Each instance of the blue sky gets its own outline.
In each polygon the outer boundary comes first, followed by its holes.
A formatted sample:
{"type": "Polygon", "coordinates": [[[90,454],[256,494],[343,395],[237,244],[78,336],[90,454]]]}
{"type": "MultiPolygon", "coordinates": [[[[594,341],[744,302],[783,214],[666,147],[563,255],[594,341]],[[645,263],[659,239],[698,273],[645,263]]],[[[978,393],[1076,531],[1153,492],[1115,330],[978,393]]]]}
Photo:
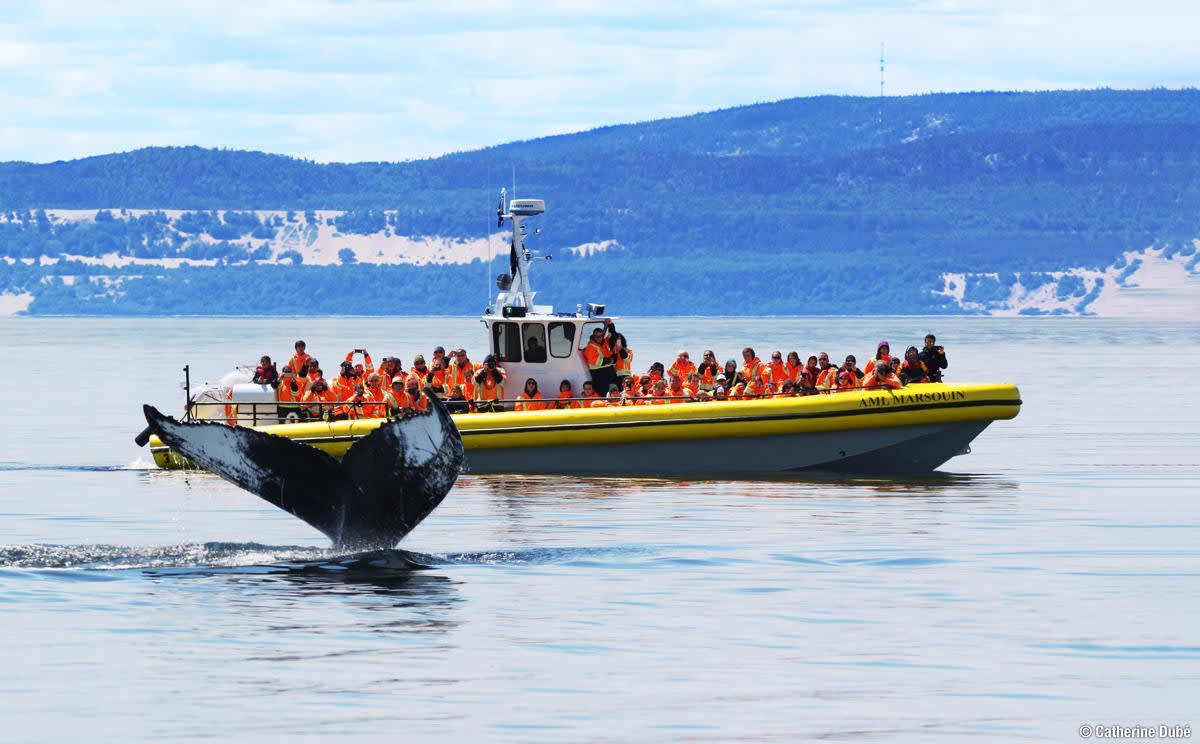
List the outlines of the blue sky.
{"type": "Polygon", "coordinates": [[[97,3],[5,0],[0,5],[0,160],[52,161],[155,145],[197,145],[269,151],[324,161],[408,160],[515,140],[785,98],[823,94],[878,95],[878,44],[887,42],[887,94],[1003,89],[1194,87],[1200,83],[1200,6],[1193,2],[893,1],[691,2],[539,2],[504,3],[463,0],[404,2],[268,0],[97,3]]]}

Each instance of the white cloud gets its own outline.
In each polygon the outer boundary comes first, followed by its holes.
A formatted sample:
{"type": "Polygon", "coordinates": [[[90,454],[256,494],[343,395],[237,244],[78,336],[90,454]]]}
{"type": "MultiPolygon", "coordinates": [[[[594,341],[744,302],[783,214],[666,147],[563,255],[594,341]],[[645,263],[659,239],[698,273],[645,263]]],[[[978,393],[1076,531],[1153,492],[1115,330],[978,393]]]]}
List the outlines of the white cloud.
{"type": "Polygon", "coordinates": [[[285,0],[87,4],[64,0],[42,0],[26,16],[10,9],[0,29],[0,128],[0,159],[54,160],[154,144],[197,144],[259,149],[321,159],[408,159],[528,137],[797,96],[827,93],[873,95],[878,91],[878,44],[887,41],[889,95],[948,90],[1177,86],[1200,85],[1200,67],[1192,32],[1200,15],[1190,2],[1064,2],[936,0],[909,2],[659,2],[527,0],[518,6],[498,2],[455,0],[432,4],[285,0]]]}

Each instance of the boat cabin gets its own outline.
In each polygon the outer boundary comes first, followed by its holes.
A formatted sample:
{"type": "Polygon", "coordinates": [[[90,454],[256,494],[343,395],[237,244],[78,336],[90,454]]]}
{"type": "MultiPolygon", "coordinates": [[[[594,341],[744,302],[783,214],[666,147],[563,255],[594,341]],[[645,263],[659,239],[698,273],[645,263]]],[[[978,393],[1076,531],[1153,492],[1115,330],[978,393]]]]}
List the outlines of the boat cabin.
{"type": "Polygon", "coordinates": [[[484,311],[482,321],[486,327],[488,353],[494,354],[507,375],[505,397],[514,398],[521,393],[528,377],[537,380],[539,390],[546,399],[557,398],[560,382],[569,379],[577,396],[583,383],[591,378],[581,353],[594,329],[603,327],[613,318],[604,314],[605,306],[596,304],[580,305],[575,313],[555,313],[552,305],[534,305],[534,294],[529,283],[529,269],[534,256],[524,243],[528,232],[523,220],[544,213],[544,201],[539,199],[512,199],[499,214],[500,220],[510,219],[513,226],[510,259],[513,274],[501,274],[497,279],[498,292],[495,302],[484,311]]]}

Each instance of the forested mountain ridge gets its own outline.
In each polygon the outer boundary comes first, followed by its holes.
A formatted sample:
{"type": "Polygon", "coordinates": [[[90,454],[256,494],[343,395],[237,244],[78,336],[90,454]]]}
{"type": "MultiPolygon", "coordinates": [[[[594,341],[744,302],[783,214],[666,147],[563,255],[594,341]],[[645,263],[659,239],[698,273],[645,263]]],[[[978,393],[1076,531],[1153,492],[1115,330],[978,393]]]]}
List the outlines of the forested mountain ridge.
{"type": "MultiPolygon", "coordinates": [[[[704,294],[721,306],[746,301],[745,313],[982,312],[1010,309],[1018,290],[1053,282],[1055,302],[1023,307],[1026,311],[1087,312],[1118,275],[1130,281],[1127,254],[1155,247],[1157,256],[1196,274],[1193,239],[1200,237],[1200,90],[973,93],[886,98],[809,97],[540,139],[405,163],[322,164],[260,153],[192,148],[154,148],[52,164],[0,163],[0,257],[0,291],[31,296],[33,312],[251,312],[234,297],[190,310],[185,296],[163,308],[154,292],[222,273],[284,296],[301,275],[331,289],[367,280],[362,262],[413,264],[407,247],[436,238],[449,247],[430,260],[477,282],[485,268],[467,264],[487,250],[458,250],[453,246],[483,239],[498,190],[516,174],[519,194],[548,200],[541,242],[557,259],[538,274],[543,297],[572,307],[600,276],[634,270],[663,289],[652,298],[618,282],[605,290],[609,305],[626,313],[674,312],[704,294]],[[135,267],[79,266],[81,256],[117,255],[217,262],[134,279],[135,267]],[[344,259],[329,267],[297,266],[297,240],[317,240],[344,259]],[[587,244],[625,250],[576,255],[560,249],[587,244]],[[98,210],[86,219],[58,217],[55,209],[98,210]],[[862,308],[855,300],[866,292],[886,308],[862,308]],[[188,212],[120,214],[121,208],[188,212]]],[[[431,269],[401,265],[375,275],[421,284],[436,278],[431,269]]],[[[446,313],[476,312],[474,301],[439,305],[446,313]]]]}

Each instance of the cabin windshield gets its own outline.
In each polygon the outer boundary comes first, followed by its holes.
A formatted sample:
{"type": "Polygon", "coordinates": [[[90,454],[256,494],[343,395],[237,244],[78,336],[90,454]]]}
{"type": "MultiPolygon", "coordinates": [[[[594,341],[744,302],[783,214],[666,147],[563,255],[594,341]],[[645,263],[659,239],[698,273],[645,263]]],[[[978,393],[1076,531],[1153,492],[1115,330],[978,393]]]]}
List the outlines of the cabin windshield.
{"type": "Polygon", "coordinates": [[[496,322],[492,324],[493,351],[499,362],[521,362],[521,336],[519,325],[515,322],[496,322]]]}
{"type": "Polygon", "coordinates": [[[549,346],[550,354],[556,358],[567,358],[571,356],[573,351],[573,343],[577,326],[573,323],[563,322],[550,322],[549,327],[549,346]]]}
{"type": "Polygon", "coordinates": [[[547,362],[546,329],[542,323],[536,322],[527,322],[522,324],[522,335],[525,361],[529,363],[543,363],[547,362]]]}
{"type": "Polygon", "coordinates": [[[579,341],[579,348],[581,349],[585,348],[593,332],[598,328],[603,330],[606,326],[603,321],[594,322],[588,322],[583,325],[583,332],[579,341]]]}

